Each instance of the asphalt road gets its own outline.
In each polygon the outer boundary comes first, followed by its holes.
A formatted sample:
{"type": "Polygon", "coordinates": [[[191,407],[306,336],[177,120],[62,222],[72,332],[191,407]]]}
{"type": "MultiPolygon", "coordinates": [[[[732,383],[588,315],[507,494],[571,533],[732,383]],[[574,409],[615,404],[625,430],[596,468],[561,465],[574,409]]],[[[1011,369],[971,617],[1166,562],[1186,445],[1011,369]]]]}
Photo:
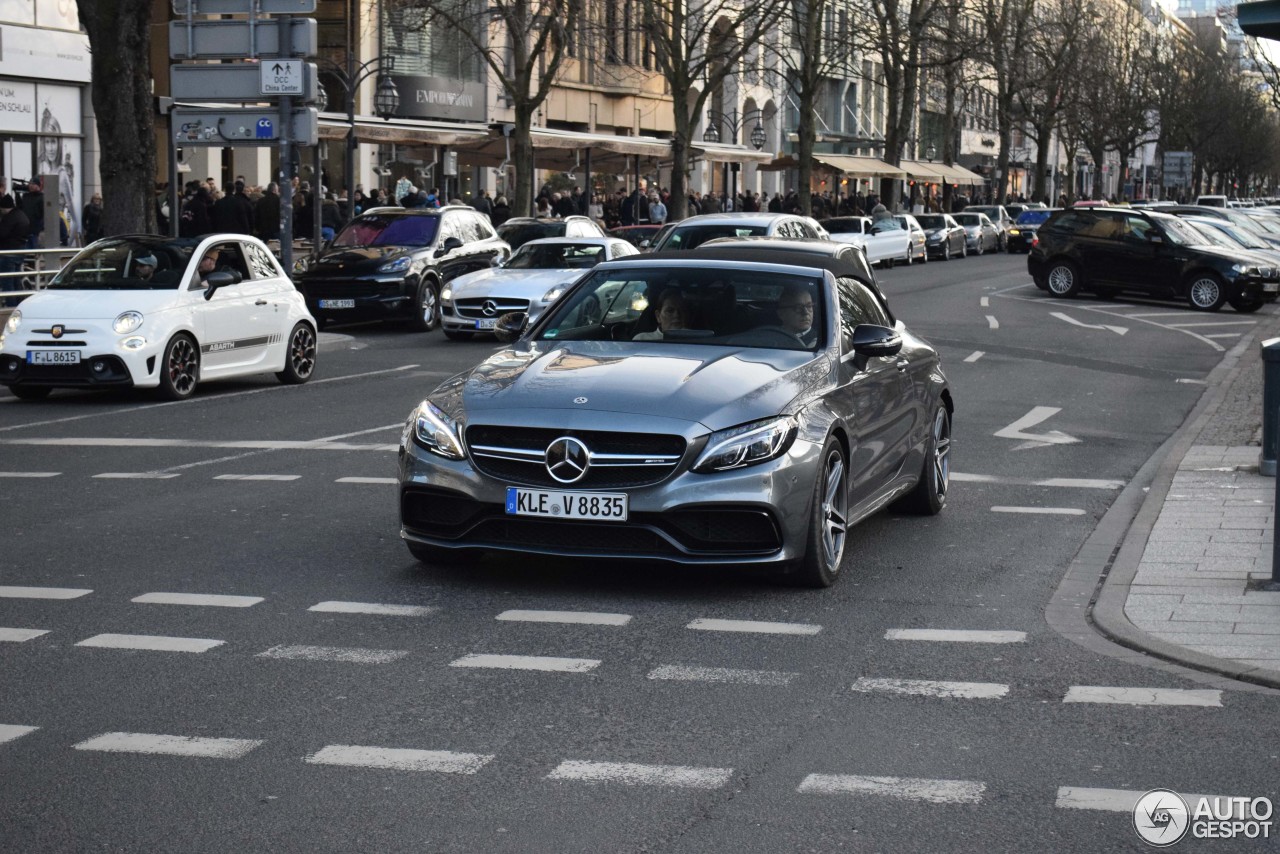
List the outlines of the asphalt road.
{"type": "MultiPolygon", "coordinates": [[[[854,530],[842,580],[828,591],[797,590],[733,573],[623,566],[606,560],[492,559],[464,570],[417,565],[398,539],[393,452],[409,410],[442,378],[485,357],[493,342],[458,343],[389,326],[334,327],[350,339],[325,352],[311,384],[284,388],[271,377],[203,388],[193,401],[160,405],[151,395],[58,392],[44,402],[19,402],[0,390],[0,471],[5,529],[0,575],[0,851],[174,851],[687,852],[1143,850],[1118,793],[1153,790],[1280,799],[1280,696],[1120,662],[1059,637],[1043,614],[1068,564],[1119,492],[1191,410],[1223,353],[1259,316],[1197,314],[1168,302],[1053,300],[1029,284],[1023,256],[998,255],[882,271],[894,312],[940,348],[956,401],[951,502],[938,518],[880,514],[854,530]],[[170,604],[146,594],[193,594],[249,598],[170,604]],[[159,636],[157,651],[111,635],[159,636]],[[979,634],[914,635],[916,629],[979,634]]],[[[1185,841],[1188,850],[1258,850],[1260,843],[1185,841]]]]}

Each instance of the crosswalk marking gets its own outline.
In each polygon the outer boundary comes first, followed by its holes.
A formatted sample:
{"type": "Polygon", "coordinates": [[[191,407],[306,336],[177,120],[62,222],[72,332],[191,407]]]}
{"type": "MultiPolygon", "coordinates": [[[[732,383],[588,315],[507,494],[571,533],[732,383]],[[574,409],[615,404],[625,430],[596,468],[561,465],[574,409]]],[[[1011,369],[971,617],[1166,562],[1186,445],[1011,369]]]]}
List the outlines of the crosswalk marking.
{"type": "Polygon", "coordinates": [[[455,774],[474,774],[493,759],[493,755],[412,749],[388,748],[347,745],[329,745],[304,760],[309,764],[345,766],[408,771],[425,771],[455,774]]]}
{"type": "Polygon", "coordinates": [[[941,780],[872,776],[811,774],[804,779],[796,791],[803,793],[834,794],[866,794],[943,804],[952,803],[980,803],[986,785],[981,782],[957,780],[941,780]]]}
{"type": "Polygon", "coordinates": [[[61,475],[61,472],[38,472],[34,471],[28,472],[9,472],[0,472],[0,478],[53,478],[61,475]]]}
{"type": "MultiPolygon", "coordinates": [[[[1063,786],[1057,789],[1056,808],[1090,810],[1131,813],[1138,801],[1148,790],[1132,790],[1086,787],[1063,786]]],[[[1203,798],[1213,799],[1221,796],[1180,793],[1181,797],[1193,808],[1203,798]]]]}
{"type": "Polygon", "coordinates": [[[1064,698],[1064,703],[1098,703],[1105,704],[1222,707],[1221,691],[1209,689],[1170,689],[1127,687],[1071,686],[1064,698]]]}
{"type": "Polygon", "coordinates": [[[992,506],[990,511],[1001,513],[1026,514],[1082,516],[1086,513],[1083,509],[1055,507],[1027,507],[1005,506],[992,506]]]}
{"type": "Polygon", "coordinates": [[[599,666],[600,660],[539,656],[484,654],[469,654],[450,663],[452,667],[528,670],[556,672],[589,672],[599,666]]]}
{"type": "Polygon", "coordinates": [[[962,361],[968,363],[972,363],[977,361],[985,355],[985,351],[978,350],[973,352],[962,361]]]}
{"type": "Polygon", "coordinates": [[[671,665],[662,665],[651,671],[647,678],[651,680],[695,681],[719,683],[730,683],[764,685],[787,685],[799,674],[779,671],[733,669],[671,665]]]}
{"type": "Polygon", "coordinates": [[[433,606],[404,605],[335,601],[324,601],[307,609],[313,612],[397,616],[425,616],[438,612],[440,608],[433,606]]]}
{"type": "Polygon", "coordinates": [[[729,768],[716,768],[565,760],[547,775],[547,779],[632,785],[644,785],[674,788],[710,789],[720,788],[730,780],[734,770],[729,768]]]}
{"type": "Polygon", "coordinates": [[[160,636],[117,634],[99,634],[77,643],[76,646],[116,649],[130,649],[152,651],[202,653],[226,643],[222,640],[160,636]]]}
{"type": "Polygon", "coordinates": [[[885,635],[885,640],[902,640],[981,643],[1017,643],[1026,641],[1026,633],[1019,631],[950,630],[942,629],[889,629],[885,635]]]}
{"type": "Polygon", "coordinates": [[[13,628],[0,627],[0,642],[24,642],[49,633],[48,630],[13,628]]]}
{"type": "Polygon", "coordinates": [[[141,595],[130,600],[135,603],[146,604],[162,604],[219,607],[245,608],[264,601],[262,597],[230,595],[154,592],[141,595]]]}
{"type": "Polygon", "coordinates": [[[255,474],[224,474],[222,475],[216,475],[213,479],[217,480],[240,481],[262,481],[279,482],[292,481],[300,479],[300,475],[255,474]]]}
{"type": "Polygon", "coordinates": [[[375,649],[330,647],[306,645],[279,645],[257,654],[256,657],[274,659],[324,661],[364,664],[382,664],[398,660],[408,655],[408,650],[385,650],[375,649]]]}
{"type": "Polygon", "coordinates": [[[705,618],[699,618],[690,622],[685,628],[706,631],[758,633],[796,635],[815,635],[822,630],[820,625],[793,623],[705,618]]]}
{"type": "Polygon", "coordinates": [[[1008,695],[1009,686],[1004,684],[988,683],[898,679],[861,677],[853,684],[852,690],[860,692],[873,692],[946,698],[985,699],[997,699],[1008,695]]]}
{"type": "Polygon", "coordinates": [[[52,587],[4,586],[0,586],[0,598],[27,598],[65,600],[78,598],[93,593],[91,589],[56,588],[52,587]]]}
{"type": "Polygon", "coordinates": [[[196,737],[140,733],[112,732],[100,735],[74,745],[74,749],[87,751],[137,753],[206,758],[239,759],[264,742],[260,740],[196,737]]]}
{"type": "Polygon", "coordinates": [[[337,483],[369,484],[390,485],[398,484],[398,479],[391,477],[343,477],[335,479],[337,483]]]}
{"type": "Polygon", "coordinates": [[[91,476],[95,479],[171,479],[181,476],[177,472],[106,472],[91,476]]]}
{"type": "Polygon", "coordinates": [[[507,610],[496,616],[497,620],[572,624],[621,626],[629,623],[632,618],[630,615],[610,613],[570,611],[528,610],[507,610]]]}
{"type": "Polygon", "coordinates": [[[0,724],[0,744],[15,740],[35,731],[40,728],[33,726],[29,726],[5,724],[0,724]]]}

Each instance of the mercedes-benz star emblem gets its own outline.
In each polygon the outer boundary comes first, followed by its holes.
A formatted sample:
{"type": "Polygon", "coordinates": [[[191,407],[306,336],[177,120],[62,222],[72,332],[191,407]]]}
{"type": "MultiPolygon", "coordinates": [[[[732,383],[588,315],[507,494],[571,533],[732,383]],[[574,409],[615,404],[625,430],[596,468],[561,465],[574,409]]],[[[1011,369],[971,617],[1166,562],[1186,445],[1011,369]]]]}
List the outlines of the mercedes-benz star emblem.
{"type": "Polygon", "coordinates": [[[584,478],[590,465],[588,449],[580,440],[570,437],[562,437],[553,441],[545,450],[545,465],[550,476],[558,482],[567,484],[576,482],[584,478]]]}
{"type": "Polygon", "coordinates": [[[482,304],[481,311],[487,317],[494,317],[498,312],[498,308],[496,304],[493,300],[487,300],[482,304]]]}
{"type": "Polygon", "coordinates": [[[580,396],[575,398],[573,402],[579,405],[586,404],[589,398],[580,396]]]}

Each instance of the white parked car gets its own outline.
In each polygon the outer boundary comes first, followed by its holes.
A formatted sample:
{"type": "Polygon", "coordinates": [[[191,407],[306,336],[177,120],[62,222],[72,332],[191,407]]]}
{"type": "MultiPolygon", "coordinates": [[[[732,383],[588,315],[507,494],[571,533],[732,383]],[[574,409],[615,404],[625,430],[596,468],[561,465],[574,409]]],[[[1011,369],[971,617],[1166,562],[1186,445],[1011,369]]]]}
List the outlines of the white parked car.
{"type": "Polygon", "coordinates": [[[470,339],[475,333],[493,330],[499,317],[510,312],[525,312],[532,321],[586,270],[601,262],[638,254],[639,250],[623,238],[607,237],[564,238],[560,237],[532,240],[521,245],[510,259],[491,268],[463,275],[448,283],[441,293],[442,326],[447,337],[456,340],[470,339]]]}
{"type": "Polygon", "coordinates": [[[908,231],[911,249],[908,260],[909,264],[918,261],[924,263],[928,261],[927,240],[923,228],[913,214],[895,214],[894,219],[908,231]]]}
{"type": "Polygon", "coordinates": [[[912,264],[911,236],[901,223],[891,217],[875,220],[871,217],[859,216],[847,216],[822,220],[821,224],[830,234],[832,240],[854,244],[863,248],[870,263],[891,267],[897,261],[912,264]]]}
{"type": "Polygon", "coordinates": [[[200,382],[274,372],[282,383],[305,383],[315,371],[317,346],[316,325],[301,296],[264,243],[243,234],[218,234],[196,239],[174,239],[149,235],[120,236],[99,240],[77,253],[44,290],[24,300],[10,315],[0,335],[0,380],[20,399],[40,399],[58,387],[85,388],[135,387],[158,388],[163,397],[174,400],[190,397],[200,382]]]}

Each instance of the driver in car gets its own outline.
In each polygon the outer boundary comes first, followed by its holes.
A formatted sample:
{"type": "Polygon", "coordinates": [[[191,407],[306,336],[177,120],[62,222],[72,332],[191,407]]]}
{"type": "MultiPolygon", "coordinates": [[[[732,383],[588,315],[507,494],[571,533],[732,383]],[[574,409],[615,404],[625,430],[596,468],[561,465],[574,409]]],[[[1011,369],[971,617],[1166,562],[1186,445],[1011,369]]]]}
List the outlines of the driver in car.
{"type": "Polygon", "coordinates": [[[791,286],[784,291],[777,306],[777,312],[782,328],[794,336],[807,348],[815,346],[817,342],[817,330],[814,326],[815,306],[812,294],[803,286],[791,286]]]}
{"type": "Polygon", "coordinates": [[[198,271],[202,285],[206,281],[209,275],[217,270],[217,263],[219,258],[220,252],[216,247],[207,251],[199,263],[198,271]]]}
{"type": "Polygon", "coordinates": [[[154,254],[148,253],[148,254],[136,257],[134,261],[134,275],[138,278],[144,281],[150,281],[155,271],[157,264],[157,260],[154,254]]]}
{"type": "Polygon", "coordinates": [[[668,330],[677,329],[684,329],[688,328],[689,312],[688,305],[681,291],[672,288],[663,292],[659,299],[659,304],[655,313],[658,328],[654,331],[637,333],[632,340],[644,341],[649,340],[663,340],[665,334],[668,330]]]}

